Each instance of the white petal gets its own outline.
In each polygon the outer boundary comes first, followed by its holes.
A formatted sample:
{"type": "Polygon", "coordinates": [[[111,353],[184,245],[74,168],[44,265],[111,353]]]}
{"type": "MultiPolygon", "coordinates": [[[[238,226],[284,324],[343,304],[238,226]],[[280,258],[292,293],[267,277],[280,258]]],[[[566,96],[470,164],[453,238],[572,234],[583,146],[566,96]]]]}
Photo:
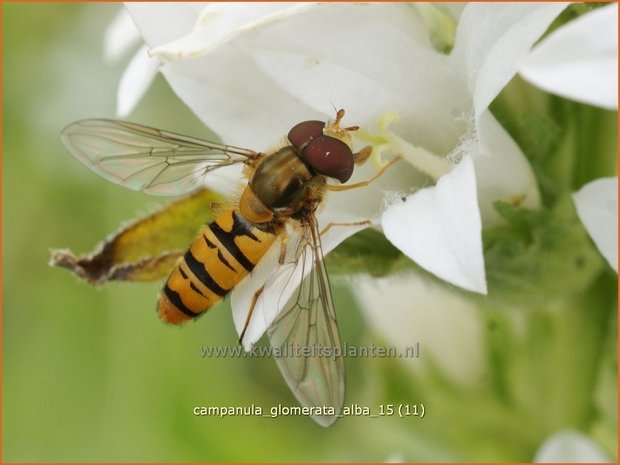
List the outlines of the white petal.
{"type": "MultiPolygon", "coordinates": [[[[296,262],[292,262],[277,266],[270,275],[265,284],[265,290],[258,300],[257,305],[257,309],[263,320],[265,327],[269,327],[282,310],[291,297],[292,297],[305,277],[309,274],[313,262],[311,253],[307,253],[296,262]]],[[[295,251],[297,247],[289,248],[291,252],[295,251]]]]}
{"type": "Polygon", "coordinates": [[[563,430],[553,435],[545,441],[536,454],[533,462],[542,463],[593,463],[612,462],[611,458],[595,443],[587,436],[579,432],[572,430],[563,430]]]}
{"type": "Polygon", "coordinates": [[[467,4],[463,2],[439,2],[435,4],[441,8],[445,10],[457,23],[463,11],[467,4]]]}
{"type": "Polygon", "coordinates": [[[235,327],[240,335],[245,326],[251,305],[258,290],[260,294],[257,299],[242,342],[245,349],[250,350],[255,343],[259,340],[293,294],[302,279],[302,273],[305,269],[308,274],[311,256],[307,254],[305,265],[301,261],[282,264],[277,263],[280,253],[280,242],[278,241],[261,260],[253,272],[236,287],[231,297],[231,303],[235,327]]]}
{"type": "Polygon", "coordinates": [[[197,2],[127,2],[125,5],[131,16],[134,22],[140,31],[146,43],[151,47],[155,47],[177,39],[191,31],[200,13],[208,4],[197,2]]]}
{"type": "Polygon", "coordinates": [[[577,213],[588,233],[601,253],[616,272],[618,271],[618,205],[617,201],[618,189],[618,177],[611,178],[601,178],[584,185],[578,192],[573,193],[573,200],[577,209],[577,213]]]}
{"type": "Polygon", "coordinates": [[[148,89],[155,77],[159,68],[160,63],[159,59],[148,56],[147,50],[147,46],[142,46],[134,56],[125,70],[121,79],[117,93],[117,116],[121,117],[125,117],[132,111],[148,89]]]}
{"type": "Polygon", "coordinates": [[[458,27],[455,46],[450,59],[465,81],[473,97],[475,130],[468,136],[462,139],[456,150],[474,157],[481,215],[485,226],[491,226],[501,221],[492,204],[497,200],[507,201],[529,208],[537,208],[541,201],[533,171],[521,150],[488,110],[488,106],[491,102],[516,73],[518,60],[529,52],[530,47],[544,32],[552,21],[567,5],[562,3],[548,4],[527,3],[511,4],[492,4],[470,3],[462,13],[458,27]]]}
{"type": "Polygon", "coordinates": [[[263,71],[293,97],[321,113],[330,113],[333,106],[344,107],[359,126],[369,126],[381,114],[388,110],[398,111],[401,121],[392,129],[402,137],[415,137],[416,143],[436,152],[445,154],[456,142],[463,126],[455,121],[455,117],[463,113],[464,90],[455,77],[446,57],[435,51],[415,11],[406,4],[329,4],[313,9],[267,28],[251,41],[240,42],[247,48],[263,71]]]}
{"type": "Polygon", "coordinates": [[[442,279],[465,289],[486,294],[486,284],[481,236],[481,223],[476,194],[476,180],[473,163],[470,157],[464,157],[452,171],[440,179],[435,187],[423,189],[388,208],[382,218],[382,224],[386,237],[406,255],[424,268],[442,279]]]}
{"type": "Polygon", "coordinates": [[[501,90],[517,72],[518,60],[527,54],[532,46],[545,31],[558,14],[566,7],[566,3],[534,3],[469,3],[461,15],[457,30],[455,45],[450,58],[465,81],[474,99],[476,118],[484,111],[501,90]]]}
{"type": "Polygon", "coordinates": [[[174,41],[153,49],[152,53],[166,60],[176,60],[203,55],[231,41],[240,34],[265,26],[273,22],[280,21],[316,5],[312,3],[251,3],[237,2],[219,3],[215,2],[208,5],[200,14],[193,29],[187,34],[174,41]]]}
{"type": "Polygon", "coordinates": [[[527,208],[533,209],[540,207],[540,196],[534,173],[531,166],[519,147],[505,130],[497,121],[490,111],[486,110],[479,117],[476,128],[477,138],[477,146],[475,141],[469,148],[472,152],[467,151],[468,140],[464,139],[465,153],[470,153],[474,158],[478,188],[478,198],[481,215],[485,227],[493,226],[500,222],[500,218],[493,206],[493,202],[499,200],[512,203],[527,208]]]}
{"type": "MultiPolygon", "coordinates": [[[[231,295],[231,305],[233,318],[235,327],[240,335],[244,328],[252,302],[256,292],[262,288],[268,278],[278,266],[278,260],[280,252],[280,240],[277,240],[248,276],[236,286],[231,295]]],[[[257,340],[258,341],[265,331],[267,327],[267,319],[262,312],[262,307],[256,305],[250,320],[242,342],[245,349],[250,350],[257,340]]]]}
{"type": "Polygon", "coordinates": [[[113,62],[119,59],[130,49],[139,42],[140,34],[126,8],[121,8],[116,16],[106,29],[104,36],[104,59],[113,62]]]}
{"type": "Polygon", "coordinates": [[[378,279],[365,276],[356,276],[352,278],[356,298],[373,329],[398,351],[405,352],[407,346],[414,346],[420,344],[420,359],[404,359],[413,370],[419,371],[436,364],[444,374],[464,385],[478,383],[485,361],[483,329],[483,321],[476,306],[453,289],[440,285],[432,280],[415,274],[407,274],[378,279]]]}
{"type": "Polygon", "coordinates": [[[563,26],[542,41],[521,64],[520,72],[523,77],[535,85],[552,93],[578,101],[600,106],[609,109],[617,109],[618,71],[618,4],[613,4],[589,13],[563,26]]]}
{"type": "Polygon", "coordinates": [[[162,66],[161,70],[174,91],[194,112],[205,124],[219,135],[222,140],[229,144],[264,151],[278,143],[296,122],[312,119],[324,119],[324,115],[317,114],[295,99],[286,94],[251,61],[245,53],[234,47],[225,47],[197,59],[173,62],[162,66]]]}

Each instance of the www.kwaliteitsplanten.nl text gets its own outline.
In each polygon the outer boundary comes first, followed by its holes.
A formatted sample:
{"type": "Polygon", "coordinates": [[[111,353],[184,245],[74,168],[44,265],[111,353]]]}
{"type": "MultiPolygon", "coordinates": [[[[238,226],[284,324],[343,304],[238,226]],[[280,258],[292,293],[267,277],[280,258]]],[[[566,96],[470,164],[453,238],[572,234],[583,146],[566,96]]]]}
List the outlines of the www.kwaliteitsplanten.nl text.
{"type": "Polygon", "coordinates": [[[350,345],[345,342],[341,347],[335,347],[323,346],[319,344],[306,346],[301,346],[297,344],[287,344],[281,347],[261,346],[255,346],[251,351],[247,351],[241,346],[200,346],[200,355],[204,358],[244,358],[267,357],[275,358],[288,357],[319,357],[336,358],[340,356],[351,358],[420,358],[420,342],[399,349],[394,346],[380,346],[373,344],[360,346],[350,345]]]}

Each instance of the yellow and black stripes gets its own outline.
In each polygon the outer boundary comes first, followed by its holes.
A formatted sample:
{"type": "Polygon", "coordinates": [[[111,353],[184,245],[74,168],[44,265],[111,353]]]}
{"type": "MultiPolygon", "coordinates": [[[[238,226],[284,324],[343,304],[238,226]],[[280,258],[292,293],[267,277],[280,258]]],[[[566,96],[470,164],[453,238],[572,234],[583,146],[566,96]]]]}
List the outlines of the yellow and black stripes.
{"type": "MultiPolygon", "coordinates": [[[[200,315],[200,313],[196,313],[186,307],[182,300],[180,296],[177,292],[173,290],[166,284],[163,289],[162,293],[170,304],[181,312],[185,315],[190,318],[194,318],[200,315]]],[[[160,316],[164,319],[162,315],[162,300],[161,297],[158,305],[159,307],[160,316]]]]}
{"type": "MultiPolygon", "coordinates": [[[[220,297],[224,297],[230,289],[221,288],[207,270],[208,263],[199,261],[193,254],[191,249],[188,250],[184,256],[184,260],[189,270],[197,279],[203,285],[213,294],[220,297]]],[[[190,287],[193,283],[187,275],[185,275],[189,281],[190,287]]],[[[206,295],[199,291],[198,291],[202,296],[206,295]]],[[[181,267],[180,271],[182,271],[181,267]]]]}
{"type": "Polygon", "coordinates": [[[210,226],[212,232],[220,242],[230,253],[241,266],[249,272],[254,268],[255,264],[250,261],[235,242],[235,236],[246,236],[255,241],[259,240],[252,232],[251,224],[239,221],[240,215],[233,212],[233,233],[225,231],[215,220],[210,226]]]}
{"type": "Polygon", "coordinates": [[[162,320],[171,323],[180,323],[199,316],[229,293],[256,265],[277,237],[276,227],[269,225],[255,225],[249,222],[237,211],[232,210],[222,214],[211,223],[205,227],[186,253],[178,262],[160,293],[158,311],[162,320]]]}

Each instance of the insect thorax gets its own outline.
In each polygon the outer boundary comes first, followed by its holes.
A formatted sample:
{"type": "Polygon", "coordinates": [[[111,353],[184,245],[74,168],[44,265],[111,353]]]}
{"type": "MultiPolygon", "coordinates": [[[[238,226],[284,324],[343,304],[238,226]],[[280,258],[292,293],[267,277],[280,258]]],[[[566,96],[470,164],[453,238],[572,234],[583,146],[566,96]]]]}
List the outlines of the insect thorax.
{"type": "Polygon", "coordinates": [[[282,218],[295,217],[297,213],[307,208],[316,184],[323,182],[323,176],[314,174],[300,158],[292,146],[285,146],[272,155],[266,157],[257,168],[249,183],[249,187],[257,198],[273,213],[275,218],[282,218]]]}

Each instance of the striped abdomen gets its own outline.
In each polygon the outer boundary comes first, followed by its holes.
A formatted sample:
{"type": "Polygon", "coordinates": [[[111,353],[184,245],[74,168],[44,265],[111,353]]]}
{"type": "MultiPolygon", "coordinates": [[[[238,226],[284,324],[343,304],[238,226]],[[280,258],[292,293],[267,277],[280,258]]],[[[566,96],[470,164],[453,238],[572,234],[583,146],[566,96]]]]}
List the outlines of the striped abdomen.
{"type": "Polygon", "coordinates": [[[205,227],[186,253],[178,262],[161,291],[158,306],[158,312],[161,319],[169,323],[181,323],[201,315],[231,291],[254,267],[273,243],[277,236],[275,229],[269,226],[259,227],[249,222],[237,211],[227,211],[205,227]]]}

